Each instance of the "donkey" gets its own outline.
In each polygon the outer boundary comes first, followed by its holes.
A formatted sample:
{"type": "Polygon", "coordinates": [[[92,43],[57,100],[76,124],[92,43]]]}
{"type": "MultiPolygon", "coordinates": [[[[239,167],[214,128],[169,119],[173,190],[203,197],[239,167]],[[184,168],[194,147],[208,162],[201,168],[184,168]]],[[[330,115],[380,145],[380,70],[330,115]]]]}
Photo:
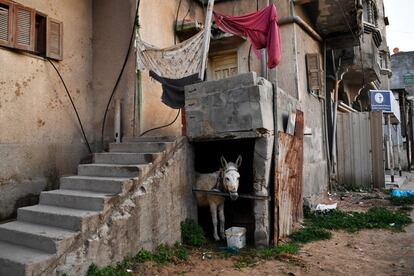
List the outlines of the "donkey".
{"type": "MultiPolygon", "coordinates": [[[[232,200],[236,200],[238,197],[238,190],[240,174],[237,169],[241,166],[242,158],[240,154],[235,163],[231,162],[227,162],[223,156],[221,158],[221,164],[222,166],[220,170],[209,174],[197,174],[196,179],[196,189],[228,192],[232,200]]],[[[209,206],[212,218],[214,233],[214,240],[220,240],[217,231],[217,210],[219,214],[220,226],[220,235],[224,240],[225,236],[225,228],[224,205],[225,200],[224,196],[196,193],[197,202],[199,206],[209,206]]]]}

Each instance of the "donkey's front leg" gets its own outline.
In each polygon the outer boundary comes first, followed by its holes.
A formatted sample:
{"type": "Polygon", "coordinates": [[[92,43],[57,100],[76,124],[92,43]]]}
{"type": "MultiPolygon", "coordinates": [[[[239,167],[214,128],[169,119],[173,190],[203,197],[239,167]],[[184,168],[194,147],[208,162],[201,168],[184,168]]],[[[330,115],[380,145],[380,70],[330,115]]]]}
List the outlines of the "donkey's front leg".
{"type": "Polygon", "coordinates": [[[220,240],[220,239],[217,232],[217,207],[216,203],[210,203],[210,210],[212,218],[213,225],[214,231],[214,238],[216,241],[220,240]]]}
{"type": "Polygon", "coordinates": [[[219,217],[220,223],[220,235],[222,239],[225,239],[225,224],[224,207],[224,202],[218,206],[219,217]]]}

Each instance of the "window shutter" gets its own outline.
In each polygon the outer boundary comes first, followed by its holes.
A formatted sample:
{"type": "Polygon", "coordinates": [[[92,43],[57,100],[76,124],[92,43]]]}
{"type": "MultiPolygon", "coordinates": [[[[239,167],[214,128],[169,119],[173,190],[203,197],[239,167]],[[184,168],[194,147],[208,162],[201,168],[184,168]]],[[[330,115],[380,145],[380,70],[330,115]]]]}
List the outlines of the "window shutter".
{"type": "Polygon", "coordinates": [[[12,42],[13,33],[12,29],[13,21],[13,4],[7,1],[4,1],[0,0],[0,45],[5,46],[12,46],[13,40],[12,42]]]}
{"type": "Polygon", "coordinates": [[[14,5],[14,23],[15,21],[14,28],[14,47],[18,49],[30,51],[34,51],[35,39],[34,40],[35,32],[35,10],[22,6],[18,5],[14,5]]]}
{"type": "Polygon", "coordinates": [[[317,54],[306,54],[307,73],[308,83],[308,88],[309,92],[315,92],[319,93],[321,89],[322,84],[321,83],[321,77],[320,62],[319,55],[317,54]]]}
{"type": "Polygon", "coordinates": [[[50,58],[58,60],[62,60],[63,58],[63,23],[51,18],[47,18],[47,28],[46,33],[47,31],[46,52],[46,56],[50,58]]]}

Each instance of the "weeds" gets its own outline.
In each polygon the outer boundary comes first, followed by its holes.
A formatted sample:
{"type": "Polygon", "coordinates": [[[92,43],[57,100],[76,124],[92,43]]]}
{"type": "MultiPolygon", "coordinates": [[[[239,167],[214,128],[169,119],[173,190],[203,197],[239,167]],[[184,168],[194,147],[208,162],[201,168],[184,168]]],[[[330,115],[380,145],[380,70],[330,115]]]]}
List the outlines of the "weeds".
{"type": "Polygon", "coordinates": [[[177,242],[173,247],[163,244],[157,247],[153,254],[145,249],[141,249],[133,258],[126,257],[123,261],[118,263],[115,267],[109,266],[99,269],[94,263],[89,267],[87,275],[90,276],[126,276],[131,274],[127,270],[132,269],[138,265],[147,261],[153,261],[159,265],[164,265],[177,259],[182,261],[187,260],[188,256],[188,252],[186,248],[181,244],[177,242]]]}
{"type": "Polygon", "coordinates": [[[181,229],[182,239],[183,243],[190,246],[201,247],[201,246],[206,244],[207,241],[203,230],[200,225],[197,224],[194,220],[190,219],[186,219],[185,221],[181,222],[181,229]]]}
{"type": "Polygon", "coordinates": [[[268,259],[277,257],[282,254],[289,254],[294,255],[292,254],[297,254],[299,250],[299,246],[297,244],[291,243],[283,243],[270,248],[258,249],[256,251],[256,256],[257,256],[264,259],[268,259]]]}
{"type": "Polygon", "coordinates": [[[148,251],[144,249],[142,249],[135,255],[134,260],[139,263],[144,263],[144,262],[152,260],[152,256],[151,252],[148,251]]]}
{"type": "Polygon", "coordinates": [[[401,206],[398,210],[402,212],[411,212],[413,209],[414,211],[414,208],[412,206],[406,205],[402,205],[404,206],[401,206]]]}
{"type": "Polygon", "coordinates": [[[390,201],[392,205],[396,206],[413,205],[414,203],[414,196],[402,197],[396,197],[392,196],[388,198],[390,201]]]}
{"type": "Polygon", "coordinates": [[[312,227],[306,227],[295,232],[290,235],[290,239],[295,242],[303,243],[307,243],[312,241],[325,240],[332,238],[331,237],[331,232],[330,232],[322,228],[310,226],[312,227]]]}
{"type": "Polygon", "coordinates": [[[254,266],[255,264],[254,258],[253,258],[249,256],[243,256],[245,257],[241,257],[233,264],[233,268],[237,270],[241,270],[243,268],[254,266]]]}
{"type": "Polygon", "coordinates": [[[312,213],[308,219],[310,225],[314,227],[332,230],[337,230],[341,229],[346,231],[353,232],[364,229],[369,229],[380,228],[402,230],[404,226],[412,222],[411,218],[407,214],[400,212],[394,212],[382,207],[374,207],[367,211],[366,213],[352,212],[347,213],[342,211],[336,210],[331,211],[325,214],[312,213]]]}

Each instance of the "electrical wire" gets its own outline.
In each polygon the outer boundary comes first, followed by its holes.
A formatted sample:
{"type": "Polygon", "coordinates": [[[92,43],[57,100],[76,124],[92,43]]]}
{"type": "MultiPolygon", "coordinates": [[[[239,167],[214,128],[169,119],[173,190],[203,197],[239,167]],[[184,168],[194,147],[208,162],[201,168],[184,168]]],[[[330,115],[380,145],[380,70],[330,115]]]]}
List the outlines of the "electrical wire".
{"type": "Polygon", "coordinates": [[[82,123],[76,107],[74,103],[70,93],[68,89],[64,80],[59,71],[51,60],[47,58],[48,61],[52,66],[55,70],[59,77],[65,89],[67,95],[71,103],[74,110],[84,138],[88,149],[89,153],[92,153],[92,151],[88,140],[84,130],[83,125],[82,123]]]}
{"type": "Polygon", "coordinates": [[[130,39],[128,48],[126,56],[120,72],[116,81],[106,107],[104,115],[103,120],[101,131],[101,143],[103,146],[104,140],[105,123],[106,121],[107,115],[111,102],[119,84],[119,83],[124,71],[129,58],[135,33],[135,28],[138,24],[138,13],[140,4],[140,0],[138,0],[136,11],[130,39]]]}
{"type": "Polygon", "coordinates": [[[176,45],[176,41],[177,37],[176,33],[178,25],[178,21],[179,11],[181,6],[182,0],[180,0],[178,6],[176,14],[175,26],[174,35],[174,45],[176,45]]]}
{"type": "Polygon", "coordinates": [[[175,123],[179,116],[181,112],[181,108],[180,110],[179,108],[176,116],[175,119],[171,122],[169,124],[153,128],[146,131],[139,135],[142,136],[143,136],[148,133],[152,131],[156,130],[170,126],[175,123]]]}

